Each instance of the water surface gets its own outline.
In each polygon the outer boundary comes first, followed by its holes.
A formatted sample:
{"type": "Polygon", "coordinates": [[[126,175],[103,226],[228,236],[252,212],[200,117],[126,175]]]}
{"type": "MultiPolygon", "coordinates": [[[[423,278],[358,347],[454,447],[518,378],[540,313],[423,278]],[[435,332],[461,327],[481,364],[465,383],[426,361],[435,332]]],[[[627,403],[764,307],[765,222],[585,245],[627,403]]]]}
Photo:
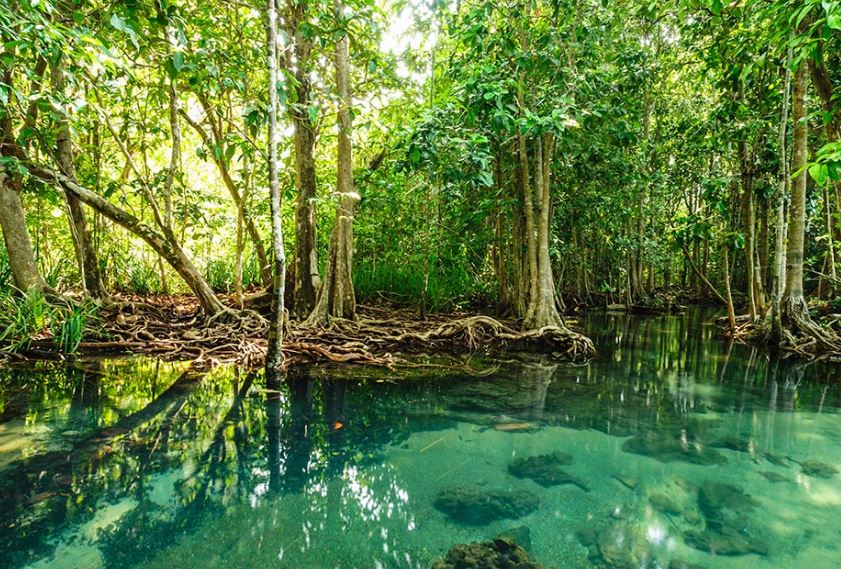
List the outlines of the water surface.
{"type": "Polygon", "coordinates": [[[513,533],[547,567],[835,568],[841,565],[841,394],[837,367],[774,361],[745,346],[728,346],[700,311],[683,315],[642,318],[593,314],[579,323],[595,340],[600,356],[588,366],[502,363],[485,378],[444,368],[410,373],[322,367],[298,371],[277,383],[228,367],[200,376],[182,364],[164,364],[138,358],[15,367],[0,370],[0,567],[167,568],[176,567],[425,568],[454,544],[513,533]]]}

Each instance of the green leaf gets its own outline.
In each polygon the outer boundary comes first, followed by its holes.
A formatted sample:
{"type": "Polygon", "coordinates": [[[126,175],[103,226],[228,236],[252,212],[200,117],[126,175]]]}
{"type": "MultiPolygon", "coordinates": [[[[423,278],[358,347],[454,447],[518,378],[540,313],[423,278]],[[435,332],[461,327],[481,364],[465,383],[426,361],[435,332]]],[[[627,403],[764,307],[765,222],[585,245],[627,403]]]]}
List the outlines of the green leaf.
{"type": "Polygon", "coordinates": [[[815,181],[819,185],[825,184],[829,177],[829,172],[828,168],[826,164],[812,164],[809,168],[809,174],[815,181]]]}
{"type": "Polygon", "coordinates": [[[319,112],[318,108],[313,105],[309,105],[307,111],[308,117],[311,123],[315,124],[317,120],[319,112]]]}
{"type": "Polygon", "coordinates": [[[183,68],[185,64],[183,52],[177,51],[173,53],[172,60],[173,67],[176,72],[180,72],[183,68]]]}
{"type": "Polygon", "coordinates": [[[828,16],[827,21],[827,26],[832,29],[841,30],[841,14],[832,14],[828,16]]]}

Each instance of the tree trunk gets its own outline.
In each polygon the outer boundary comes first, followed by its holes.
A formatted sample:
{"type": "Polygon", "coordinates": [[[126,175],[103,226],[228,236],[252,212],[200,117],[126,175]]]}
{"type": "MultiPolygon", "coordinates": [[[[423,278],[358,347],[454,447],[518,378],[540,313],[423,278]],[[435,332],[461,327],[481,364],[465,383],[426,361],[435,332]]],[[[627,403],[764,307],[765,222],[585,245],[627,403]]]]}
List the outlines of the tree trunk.
{"type": "Polygon", "coordinates": [[[785,67],[785,75],[782,105],[778,139],[780,169],[776,201],[775,251],[771,277],[772,281],[769,343],[773,346],[779,346],[782,342],[781,302],[785,276],[785,254],[784,249],[786,229],[785,208],[785,198],[788,193],[789,184],[788,165],[788,157],[786,147],[789,99],[791,83],[791,74],[790,65],[792,58],[792,48],[789,47],[785,67]]]}
{"type": "MultiPolygon", "coordinates": [[[[18,174],[8,172],[0,163],[0,223],[15,286],[23,292],[32,288],[44,291],[52,291],[40,274],[36,263],[34,250],[27,230],[25,215],[20,197],[22,186],[22,177],[18,174]]],[[[9,102],[0,104],[0,153],[3,157],[22,158],[16,152],[15,139],[9,102]]],[[[6,58],[0,62],[3,67],[1,83],[7,86],[11,97],[13,93],[13,82],[12,67],[15,55],[14,48],[7,46],[3,54],[6,58]]],[[[46,61],[42,59],[36,71],[36,77],[33,81],[33,92],[40,90],[41,76],[46,68],[46,61]]],[[[27,122],[34,125],[37,114],[37,106],[31,105],[27,113],[27,122]]],[[[10,41],[10,37],[3,33],[4,42],[10,41]]]]}
{"type": "Polygon", "coordinates": [[[280,370],[283,365],[282,341],[285,310],[284,305],[284,295],[286,264],[281,221],[281,201],[278,174],[278,122],[277,118],[278,104],[277,81],[278,83],[277,34],[278,17],[275,0],[267,0],[267,41],[269,45],[268,61],[269,109],[268,140],[268,170],[274,263],[271,317],[269,326],[266,365],[267,372],[280,370]]]}
{"type": "MultiPolygon", "coordinates": [[[[541,138],[535,139],[535,195],[538,207],[537,232],[534,249],[536,272],[531,275],[531,293],[527,312],[523,324],[523,330],[538,329],[547,326],[565,327],[555,304],[554,283],[549,252],[549,234],[551,203],[550,184],[551,160],[554,153],[554,137],[550,134],[546,134],[541,138]]],[[[525,203],[526,210],[531,209],[532,205],[530,199],[525,203]]]]}
{"type": "MultiPolygon", "coordinates": [[[[93,298],[103,298],[107,296],[100,270],[98,257],[93,241],[91,233],[81,202],[73,195],[65,192],[65,197],[68,209],[70,231],[85,292],[93,298]]],[[[71,179],[75,179],[75,167],[70,128],[66,116],[59,114],[56,120],[56,147],[55,156],[57,164],[64,175],[71,179]]],[[[52,68],[52,88],[55,94],[63,94],[66,86],[66,79],[64,73],[64,56],[52,68]]]]}
{"type": "MultiPolygon", "coordinates": [[[[786,258],[785,290],[783,295],[781,311],[783,326],[797,330],[803,322],[811,320],[808,311],[803,292],[803,264],[805,240],[805,211],[808,174],[800,172],[792,186],[786,258]]],[[[807,69],[805,63],[801,63],[794,76],[793,113],[794,128],[791,172],[797,172],[804,168],[807,162],[808,147],[807,114],[807,69]]]]}
{"type": "Polygon", "coordinates": [[[316,134],[310,111],[312,85],[309,76],[310,68],[309,64],[313,41],[302,32],[302,24],[307,21],[309,4],[307,0],[295,1],[286,17],[288,34],[293,38],[295,62],[286,66],[294,70],[296,81],[296,101],[289,107],[294,129],[294,141],[297,194],[295,213],[296,234],[294,255],[295,277],[293,295],[294,301],[292,309],[295,315],[301,318],[307,317],[315,306],[319,283],[317,252],[316,198],[317,184],[315,158],[316,134]]]}
{"type": "Polygon", "coordinates": [[[0,168],[0,222],[15,285],[21,292],[32,288],[45,291],[50,289],[38,271],[34,253],[25,222],[25,216],[20,197],[19,192],[12,187],[12,180],[7,176],[5,171],[0,168]]]}
{"type": "MultiPolygon", "coordinates": [[[[330,318],[355,319],[356,302],[352,279],[353,241],[353,220],[356,197],[354,191],[352,173],[352,123],[350,113],[351,101],[349,79],[349,39],[346,31],[337,42],[335,50],[336,83],[339,102],[337,114],[338,127],[338,154],[337,187],[339,194],[335,225],[332,232],[327,261],[316,304],[306,323],[310,326],[328,322],[330,318]]],[[[341,17],[342,5],[340,0],[334,0],[334,8],[337,18],[341,17]]]]}

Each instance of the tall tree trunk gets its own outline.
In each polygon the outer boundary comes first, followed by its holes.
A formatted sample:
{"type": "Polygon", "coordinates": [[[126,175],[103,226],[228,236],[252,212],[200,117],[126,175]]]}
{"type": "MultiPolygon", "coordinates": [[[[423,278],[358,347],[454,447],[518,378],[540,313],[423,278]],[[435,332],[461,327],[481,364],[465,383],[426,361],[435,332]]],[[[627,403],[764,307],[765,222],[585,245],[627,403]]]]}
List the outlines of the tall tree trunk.
{"type": "MultiPolygon", "coordinates": [[[[294,259],[295,264],[294,313],[301,318],[312,310],[316,301],[319,279],[317,253],[317,234],[315,201],[317,189],[315,162],[315,137],[314,128],[304,107],[303,111],[294,115],[294,139],[296,174],[296,183],[298,190],[295,212],[296,237],[294,259]]],[[[309,96],[309,86],[305,89],[299,88],[299,96],[303,96],[306,100],[309,96]]]]}
{"type": "Polygon", "coordinates": [[[295,232],[293,305],[292,309],[295,315],[301,318],[307,317],[315,306],[319,284],[317,245],[316,204],[317,184],[315,158],[316,126],[310,116],[312,84],[309,77],[312,40],[302,31],[302,25],[306,23],[309,16],[309,0],[299,0],[292,3],[285,17],[287,33],[293,38],[295,61],[287,60],[287,67],[294,70],[296,81],[296,100],[289,108],[294,128],[294,142],[297,195],[295,211],[295,232]]]}
{"type": "Polygon", "coordinates": [[[268,169],[273,251],[273,285],[271,315],[268,337],[266,364],[267,372],[280,370],[283,365],[282,341],[285,312],[284,305],[284,295],[286,264],[281,218],[281,200],[278,173],[278,95],[277,91],[278,75],[277,33],[278,17],[275,0],[267,0],[267,40],[269,45],[268,56],[269,113],[268,136],[268,169]]]}
{"type": "Polygon", "coordinates": [[[745,238],[744,251],[745,255],[746,285],[746,290],[748,298],[748,313],[751,321],[755,321],[758,314],[755,283],[753,267],[754,263],[755,210],[754,210],[752,165],[751,154],[748,149],[748,144],[741,139],[738,143],[738,154],[739,170],[742,193],[742,221],[745,238]]]}
{"type": "MultiPolygon", "coordinates": [[[[548,326],[565,327],[555,304],[554,283],[549,252],[549,237],[551,202],[550,184],[551,162],[554,151],[554,137],[548,133],[535,140],[535,196],[538,208],[537,223],[537,234],[534,246],[536,259],[536,273],[531,274],[531,292],[528,309],[522,326],[525,330],[542,328],[548,326]]],[[[532,207],[530,200],[525,205],[527,209],[532,207]]]]}
{"type": "MultiPolygon", "coordinates": [[[[98,257],[87,220],[81,203],[77,197],[65,192],[65,198],[69,215],[69,225],[83,286],[86,293],[93,298],[103,298],[107,296],[100,270],[98,257]]],[[[56,120],[56,146],[55,155],[56,161],[62,173],[71,179],[75,179],[75,164],[70,130],[67,118],[62,112],[56,120]]],[[[66,86],[66,78],[64,72],[64,65],[65,59],[62,55],[52,68],[52,88],[55,94],[64,94],[66,86]]]]}
{"type": "Polygon", "coordinates": [[[786,148],[789,100],[791,87],[791,71],[790,66],[793,55],[792,48],[789,47],[786,60],[784,87],[778,138],[780,170],[777,190],[775,211],[775,251],[772,269],[772,280],[769,343],[773,346],[779,346],[783,340],[782,327],[781,302],[784,288],[785,270],[785,237],[786,231],[785,200],[789,187],[788,154],[786,148]]]}
{"type": "MultiPolygon", "coordinates": [[[[20,196],[23,180],[19,173],[9,172],[0,163],[0,223],[15,286],[23,291],[33,288],[43,291],[51,291],[38,270],[35,254],[26,224],[25,215],[20,196]]],[[[13,67],[15,59],[15,48],[7,43],[0,61],[1,76],[0,82],[8,88],[9,98],[5,103],[0,100],[0,156],[7,158],[21,158],[22,154],[17,151],[10,107],[11,99],[15,92],[13,88],[13,67]]],[[[31,91],[35,93],[40,91],[41,79],[46,67],[46,61],[42,57],[36,68],[31,91]]],[[[25,128],[34,126],[37,115],[37,105],[30,104],[27,112],[25,128]]],[[[11,37],[3,32],[2,37],[4,43],[11,42],[11,37]]]]}
{"type": "Polygon", "coordinates": [[[38,271],[33,248],[26,225],[24,212],[18,190],[14,189],[13,181],[6,173],[4,169],[0,168],[0,222],[14,281],[16,287],[23,291],[34,288],[43,291],[50,289],[38,271]]]}
{"type": "Polygon", "coordinates": [[[765,301],[767,304],[767,293],[769,285],[768,273],[769,257],[770,253],[769,244],[769,203],[767,198],[763,197],[760,203],[759,236],[758,237],[758,275],[759,287],[761,290],[765,301]]]}
{"type": "MultiPolygon", "coordinates": [[[[353,220],[355,203],[357,199],[354,191],[352,173],[352,141],[351,100],[349,80],[349,38],[346,29],[344,34],[336,43],[335,52],[336,84],[339,103],[337,112],[338,132],[338,154],[337,187],[339,194],[339,202],[337,206],[336,219],[329,246],[328,257],[315,308],[307,319],[307,325],[314,325],[327,322],[331,318],[355,319],[356,302],[352,278],[353,246],[353,220]]],[[[341,0],[334,0],[333,4],[336,17],[341,19],[342,5],[341,0]]]]}
{"type": "MultiPolygon", "coordinates": [[[[803,291],[803,263],[805,240],[805,208],[808,175],[801,171],[794,181],[792,189],[786,259],[786,276],[783,300],[783,322],[789,323],[808,314],[803,291]]],[[[801,64],[795,74],[794,81],[793,112],[794,130],[791,172],[798,172],[806,165],[808,149],[807,144],[808,132],[806,119],[807,109],[806,104],[808,84],[805,65],[801,64]]]]}

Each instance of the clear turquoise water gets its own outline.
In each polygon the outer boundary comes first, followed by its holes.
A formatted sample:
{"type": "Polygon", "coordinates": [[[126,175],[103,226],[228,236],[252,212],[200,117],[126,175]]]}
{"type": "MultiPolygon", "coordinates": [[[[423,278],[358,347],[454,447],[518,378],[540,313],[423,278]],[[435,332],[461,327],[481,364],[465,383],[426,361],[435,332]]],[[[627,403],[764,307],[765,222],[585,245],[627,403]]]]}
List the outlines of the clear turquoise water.
{"type": "Polygon", "coordinates": [[[184,366],[133,359],[0,369],[0,567],[145,567],[424,568],[457,543],[489,538],[516,528],[537,561],[549,567],[835,568],[841,566],[841,400],[838,366],[771,361],[763,353],[721,342],[702,313],[646,318],[594,314],[579,322],[600,348],[598,359],[585,367],[505,363],[485,378],[444,370],[405,372],[319,368],[297,372],[278,385],[227,367],[200,378],[184,372],[184,366]],[[562,474],[578,484],[541,485],[532,478],[514,477],[508,468],[515,460],[564,452],[562,474]],[[453,489],[499,506],[510,518],[477,508],[446,512],[440,497],[453,489]],[[519,504],[487,501],[508,492],[520,497],[519,504]]]}

